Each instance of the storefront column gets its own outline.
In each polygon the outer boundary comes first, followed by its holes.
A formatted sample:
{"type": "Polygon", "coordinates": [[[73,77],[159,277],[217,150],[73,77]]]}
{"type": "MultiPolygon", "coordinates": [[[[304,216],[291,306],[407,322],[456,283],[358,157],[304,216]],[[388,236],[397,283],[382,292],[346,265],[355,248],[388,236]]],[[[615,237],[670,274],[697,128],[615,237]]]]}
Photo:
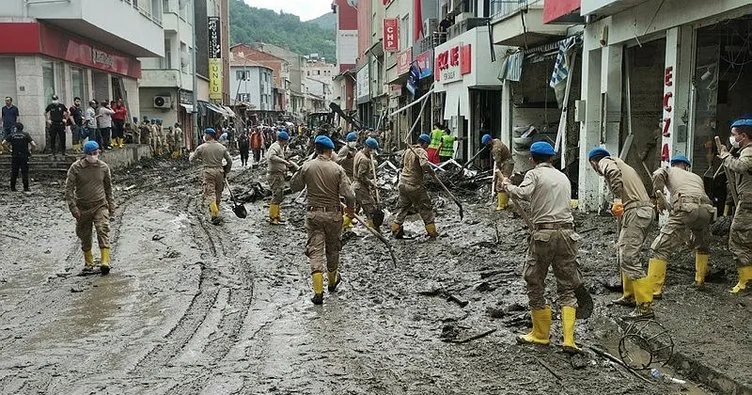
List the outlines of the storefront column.
{"type": "Polygon", "coordinates": [[[44,81],[42,69],[42,58],[37,56],[15,56],[15,62],[17,93],[13,103],[18,106],[20,113],[20,119],[26,130],[38,145],[37,152],[41,152],[46,146],[47,142],[45,128],[45,120],[44,111],[50,99],[49,97],[44,98],[44,81]]]}
{"type": "Polygon", "coordinates": [[[623,57],[624,50],[623,45],[610,45],[603,48],[602,52],[601,73],[601,86],[600,90],[605,107],[601,109],[601,117],[604,122],[601,126],[601,141],[605,147],[613,156],[618,156],[623,147],[620,143],[620,135],[622,116],[622,99],[623,77],[622,73],[623,57]]]}
{"type": "Polygon", "coordinates": [[[668,146],[669,157],[662,156],[662,166],[668,166],[666,160],[677,154],[685,154],[692,160],[692,139],[688,124],[692,114],[691,97],[691,87],[694,40],[694,32],[692,26],[685,26],[668,29],[666,33],[666,54],[664,76],[663,123],[663,134],[661,147],[662,153],[664,145],[668,146]]]}
{"type": "Polygon", "coordinates": [[[505,80],[502,87],[501,112],[501,129],[499,137],[503,143],[512,148],[512,142],[511,138],[512,132],[512,108],[511,87],[509,81],[505,80]]]}
{"type": "MultiPolygon", "coordinates": [[[[579,180],[579,207],[585,211],[593,211],[597,210],[602,201],[602,195],[603,184],[600,177],[591,167],[587,159],[587,155],[590,149],[601,144],[601,80],[600,76],[601,72],[602,49],[587,50],[588,46],[584,46],[582,72],[582,97],[584,101],[584,108],[580,108],[579,111],[584,111],[584,121],[580,123],[580,163],[579,180]]],[[[589,36],[585,34],[584,39],[588,40],[589,36]]]]}

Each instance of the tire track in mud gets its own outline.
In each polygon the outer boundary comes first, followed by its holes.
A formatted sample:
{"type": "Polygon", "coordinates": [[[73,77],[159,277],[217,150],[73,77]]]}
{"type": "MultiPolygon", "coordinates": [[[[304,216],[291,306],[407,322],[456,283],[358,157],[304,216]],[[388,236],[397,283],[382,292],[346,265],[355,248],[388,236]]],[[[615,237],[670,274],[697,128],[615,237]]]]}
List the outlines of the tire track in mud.
{"type": "MultiPolygon", "coordinates": [[[[246,261],[238,262],[234,264],[228,261],[228,251],[221,239],[227,235],[220,231],[224,228],[209,224],[202,210],[196,208],[201,197],[189,196],[181,209],[196,220],[190,226],[192,238],[210,254],[210,259],[201,263],[201,271],[197,291],[181,318],[165,337],[165,341],[154,348],[135,366],[134,371],[144,373],[163,366],[171,366],[173,361],[189,346],[203,326],[213,325],[211,332],[201,349],[201,364],[205,366],[215,365],[226,357],[234,345],[243,327],[253,295],[253,283],[249,272],[244,269],[246,261]],[[208,319],[214,308],[221,310],[221,316],[217,324],[212,324],[208,319]],[[226,301],[222,303],[220,296],[224,290],[227,294],[226,301]]],[[[167,391],[176,393],[195,393],[204,388],[213,375],[213,369],[210,368],[188,380],[182,380],[167,391]]]]}
{"type": "MultiPolygon", "coordinates": [[[[180,353],[191,340],[200,326],[204,323],[211,309],[215,304],[220,291],[219,287],[212,287],[214,274],[205,262],[199,262],[200,272],[196,291],[187,308],[173,328],[166,334],[162,343],[158,344],[135,365],[133,372],[144,373],[169,365],[170,361],[180,353]]],[[[199,218],[199,225],[204,231],[212,256],[216,257],[217,253],[213,239],[206,231],[199,218]]],[[[194,198],[189,197],[186,202],[186,211],[191,215],[190,209],[194,198]]],[[[199,236],[193,225],[191,225],[192,234],[194,241],[199,236]]]]}

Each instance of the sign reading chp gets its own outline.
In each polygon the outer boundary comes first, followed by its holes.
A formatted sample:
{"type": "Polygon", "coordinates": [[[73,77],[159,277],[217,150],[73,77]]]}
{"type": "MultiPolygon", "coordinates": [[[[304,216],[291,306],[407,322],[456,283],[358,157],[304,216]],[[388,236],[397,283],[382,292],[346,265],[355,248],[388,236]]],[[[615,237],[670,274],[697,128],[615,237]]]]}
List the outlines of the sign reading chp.
{"type": "Polygon", "coordinates": [[[383,48],[384,52],[397,52],[399,47],[398,40],[399,42],[399,20],[395,18],[393,19],[383,19],[383,48]]]}

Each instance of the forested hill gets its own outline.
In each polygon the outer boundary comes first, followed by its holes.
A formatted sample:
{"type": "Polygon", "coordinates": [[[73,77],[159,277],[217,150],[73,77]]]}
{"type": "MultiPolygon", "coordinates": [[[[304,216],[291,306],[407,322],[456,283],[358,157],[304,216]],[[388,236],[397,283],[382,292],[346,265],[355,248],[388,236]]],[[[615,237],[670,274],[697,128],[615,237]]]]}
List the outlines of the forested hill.
{"type": "Polygon", "coordinates": [[[326,58],[328,62],[336,62],[335,35],[335,29],[333,25],[330,29],[322,28],[318,23],[310,22],[302,22],[298,16],[284,13],[280,14],[270,10],[251,7],[241,0],[230,0],[230,22],[231,44],[242,43],[252,43],[258,41],[282,46],[302,55],[316,53],[326,58]]]}

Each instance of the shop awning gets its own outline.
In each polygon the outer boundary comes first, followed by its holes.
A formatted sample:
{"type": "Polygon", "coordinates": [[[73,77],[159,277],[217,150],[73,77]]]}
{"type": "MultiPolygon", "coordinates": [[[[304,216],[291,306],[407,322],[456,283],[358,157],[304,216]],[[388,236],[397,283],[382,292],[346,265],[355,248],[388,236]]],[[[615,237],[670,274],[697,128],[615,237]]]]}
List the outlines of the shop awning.
{"type": "Polygon", "coordinates": [[[445,102],[443,120],[450,120],[452,116],[463,116],[467,118],[470,110],[468,89],[461,83],[455,83],[446,85],[445,102]]]}
{"type": "Polygon", "coordinates": [[[206,103],[206,107],[212,111],[218,114],[229,117],[235,117],[236,115],[233,110],[226,106],[210,103],[206,103]]]}
{"type": "Polygon", "coordinates": [[[186,112],[189,113],[193,113],[193,106],[189,104],[185,104],[181,103],[180,106],[185,109],[186,112]]]}
{"type": "Polygon", "coordinates": [[[224,109],[226,116],[231,117],[235,117],[236,115],[232,109],[230,107],[222,105],[221,107],[224,109]]]}

